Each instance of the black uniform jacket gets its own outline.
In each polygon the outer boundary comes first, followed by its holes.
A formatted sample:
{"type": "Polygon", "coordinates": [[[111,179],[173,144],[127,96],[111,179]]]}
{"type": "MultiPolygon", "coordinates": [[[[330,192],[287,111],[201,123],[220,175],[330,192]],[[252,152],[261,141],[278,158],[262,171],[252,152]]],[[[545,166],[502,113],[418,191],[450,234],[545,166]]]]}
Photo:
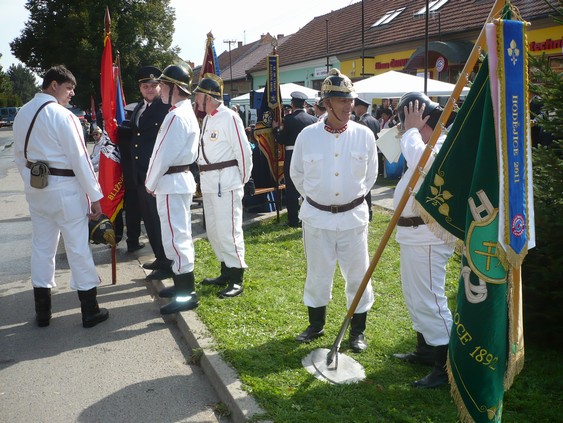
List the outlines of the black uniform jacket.
{"type": "Polygon", "coordinates": [[[283,129],[276,133],[276,141],[280,144],[287,146],[294,146],[296,139],[299,134],[305,127],[317,122],[317,118],[309,114],[304,109],[298,109],[284,118],[283,129]]]}

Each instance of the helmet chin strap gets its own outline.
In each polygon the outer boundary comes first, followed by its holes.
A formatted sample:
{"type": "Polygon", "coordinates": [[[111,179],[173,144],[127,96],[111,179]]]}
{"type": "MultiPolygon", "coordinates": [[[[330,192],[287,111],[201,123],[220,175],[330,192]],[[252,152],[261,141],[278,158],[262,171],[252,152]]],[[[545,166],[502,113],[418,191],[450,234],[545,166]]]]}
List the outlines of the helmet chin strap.
{"type": "Polygon", "coordinates": [[[203,112],[206,113],[207,113],[207,95],[204,95],[203,106],[203,112]]]}
{"type": "Polygon", "coordinates": [[[168,102],[169,106],[173,106],[172,101],[173,91],[175,86],[174,84],[170,84],[169,89],[170,87],[169,91],[168,102]]]}

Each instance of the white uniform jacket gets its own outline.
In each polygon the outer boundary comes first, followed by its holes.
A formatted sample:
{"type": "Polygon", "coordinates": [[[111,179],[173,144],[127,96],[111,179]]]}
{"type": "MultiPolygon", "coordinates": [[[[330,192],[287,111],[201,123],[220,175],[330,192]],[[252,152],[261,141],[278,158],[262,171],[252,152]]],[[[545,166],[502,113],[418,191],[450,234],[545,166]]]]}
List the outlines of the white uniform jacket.
{"type": "Polygon", "coordinates": [[[230,191],[244,186],[251,176],[252,164],[252,151],[246,135],[242,121],[238,114],[221,104],[212,114],[208,114],[204,119],[202,126],[203,133],[201,138],[198,165],[212,164],[236,159],[239,165],[216,170],[200,172],[200,189],[203,194],[217,194],[222,191],[230,191]]]}
{"type": "Polygon", "coordinates": [[[182,100],[167,114],[160,128],[152,153],[145,183],[146,188],[156,194],[193,194],[196,190],[196,184],[192,172],[184,172],[165,174],[171,166],[179,166],[192,164],[197,158],[198,141],[200,130],[190,100],[182,100]]]}
{"type": "Polygon", "coordinates": [[[24,182],[25,193],[37,192],[37,189],[30,186],[30,170],[26,166],[26,160],[24,154],[25,141],[29,126],[39,107],[45,102],[54,101],[41,110],[36,119],[29,138],[27,152],[27,158],[30,162],[45,161],[52,168],[74,170],[75,177],[48,175],[48,185],[41,191],[60,190],[62,185],[75,184],[77,180],[81,188],[87,195],[91,201],[97,201],[104,197],[95,174],[83,136],[83,130],[78,118],[64,106],[58,104],[55,97],[44,93],[37,93],[33,99],[22,107],[18,113],[13,125],[14,137],[14,152],[16,165],[24,182]]]}
{"type": "MultiPolygon", "coordinates": [[[[291,162],[290,175],[297,189],[304,198],[309,198],[322,205],[343,205],[366,195],[375,183],[378,172],[378,165],[375,138],[371,130],[365,126],[349,120],[346,130],[338,134],[327,131],[324,122],[319,122],[303,129],[297,138],[291,162]]],[[[351,229],[367,224],[369,217],[368,208],[365,202],[349,211],[335,214],[317,209],[304,200],[300,210],[300,219],[312,226],[320,229],[341,230],[351,229]]]]}
{"type": "MultiPolygon", "coordinates": [[[[408,168],[398,183],[394,193],[394,208],[395,210],[404,193],[413,174],[417,168],[418,162],[426,149],[426,145],[423,141],[419,131],[415,128],[411,128],[404,133],[400,141],[402,154],[405,158],[408,168]]],[[[427,225],[420,225],[416,227],[397,227],[396,238],[397,242],[415,245],[434,245],[445,244],[442,240],[437,237],[428,229],[427,225]]],[[[434,149],[427,162],[424,168],[427,172],[446,138],[446,134],[441,134],[436,143],[434,149]]],[[[411,194],[401,214],[402,217],[408,217],[419,216],[414,209],[414,198],[411,194]]],[[[421,178],[415,188],[415,193],[422,182],[421,178]]]]}

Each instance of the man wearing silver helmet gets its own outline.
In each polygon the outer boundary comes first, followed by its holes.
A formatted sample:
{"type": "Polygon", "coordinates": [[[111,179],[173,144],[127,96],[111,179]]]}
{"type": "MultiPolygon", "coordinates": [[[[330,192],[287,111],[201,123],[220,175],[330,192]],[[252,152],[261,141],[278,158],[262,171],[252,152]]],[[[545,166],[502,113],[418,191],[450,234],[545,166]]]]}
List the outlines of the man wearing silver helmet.
{"type": "MultiPolygon", "coordinates": [[[[296,140],[290,171],[294,184],[304,199],[299,215],[303,225],[303,237],[307,262],[307,273],[304,291],[304,303],[308,307],[309,325],[296,339],[300,342],[308,342],[323,335],[327,306],[331,298],[334,270],[338,261],[346,286],[347,306],[350,307],[369,265],[368,246],[367,242],[369,213],[364,198],[375,183],[378,171],[375,138],[371,130],[365,126],[350,120],[356,94],[349,78],[341,74],[338,69],[332,69],[321,86],[321,97],[328,114],[324,120],[303,129],[296,140]]],[[[367,312],[373,306],[374,298],[371,281],[367,286],[357,306],[351,321],[349,343],[353,352],[363,352],[367,347],[364,333],[366,325],[367,312]]]]}
{"type": "MultiPolygon", "coordinates": [[[[396,235],[396,239],[400,246],[400,265],[402,286],[405,302],[417,335],[417,346],[413,352],[404,354],[393,354],[397,358],[412,363],[433,366],[433,370],[425,377],[412,383],[414,387],[425,388],[432,388],[448,383],[448,378],[445,366],[452,322],[452,317],[445,292],[446,264],[454,249],[454,244],[445,242],[433,234],[414,208],[414,199],[411,195],[398,221],[396,235]]],[[[398,112],[403,133],[401,140],[401,150],[409,168],[397,185],[394,195],[394,206],[397,206],[403,195],[440,117],[442,110],[440,105],[432,101],[423,93],[413,92],[403,95],[398,104],[398,112]]],[[[442,133],[435,144],[434,151],[438,152],[447,135],[442,133]]],[[[431,166],[432,158],[427,164],[427,168],[431,166]]]]}

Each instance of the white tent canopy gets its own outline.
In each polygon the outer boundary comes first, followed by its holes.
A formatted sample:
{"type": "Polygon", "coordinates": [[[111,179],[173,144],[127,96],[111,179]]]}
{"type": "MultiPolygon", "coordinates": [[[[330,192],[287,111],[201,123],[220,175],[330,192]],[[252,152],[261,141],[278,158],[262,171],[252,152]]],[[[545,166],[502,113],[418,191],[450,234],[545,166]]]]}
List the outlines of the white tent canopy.
{"type": "MultiPolygon", "coordinates": [[[[292,100],[290,94],[295,91],[299,91],[305,94],[308,98],[308,102],[312,103],[318,95],[318,91],[313,89],[309,88],[293,83],[287,83],[285,84],[280,84],[280,89],[283,103],[284,102],[288,103],[292,100]]],[[[245,94],[231,99],[231,103],[234,103],[240,105],[250,105],[250,92],[245,94]]],[[[264,87],[254,91],[260,92],[264,92],[264,87]]]]}
{"type": "MultiPolygon", "coordinates": [[[[354,83],[355,90],[360,98],[369,102],[374,98],[398,98],[406,93],[414,91],[424,92],[424,78],[395,71],[389,71],[382,74],[371,77],[354,83]]],[[[433,97],[450,96],[456,85],[431,79],[427,79],[427,95],[433,97]]],[[[464,87],[461,94],[466,96],[469,91],[469,87],[464,87]]]]}

